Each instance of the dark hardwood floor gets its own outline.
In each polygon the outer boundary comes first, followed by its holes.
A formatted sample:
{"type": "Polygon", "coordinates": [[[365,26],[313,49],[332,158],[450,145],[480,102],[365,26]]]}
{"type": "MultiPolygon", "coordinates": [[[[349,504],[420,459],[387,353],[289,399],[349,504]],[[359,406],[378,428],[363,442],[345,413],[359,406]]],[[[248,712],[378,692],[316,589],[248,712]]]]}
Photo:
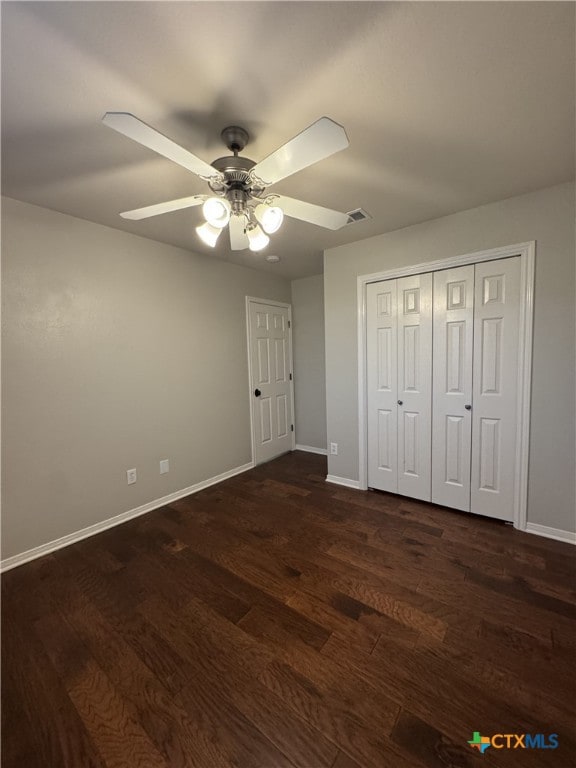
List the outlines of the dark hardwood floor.
{"type": "Polygon", "coordinates": [[[564,768],[576,764],[575,716],[576,670],[575,558],[572,546],[517,532],[509,526],[390,495],[349,490],[326,483],[324,457],[294,453],[10,572],[3,577],[3,768],[163,768],[236,766],[242,768],[391,768],[465,766],[564,768]],[[558,749],[488,749],[482,754],[468,745],[474,734],[558,734],[558,749]]]}

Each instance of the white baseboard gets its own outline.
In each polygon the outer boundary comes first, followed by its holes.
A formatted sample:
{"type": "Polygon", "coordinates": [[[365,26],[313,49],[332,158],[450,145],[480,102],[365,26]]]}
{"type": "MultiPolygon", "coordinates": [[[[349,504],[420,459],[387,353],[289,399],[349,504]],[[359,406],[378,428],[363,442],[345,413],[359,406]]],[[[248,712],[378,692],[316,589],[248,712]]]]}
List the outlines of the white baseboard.
{"type": "Polygon", "coordinates": [[[295,446],[295,450],[298,450],[312,453],[322,455],[327,455],[327,448],[318,448],[310,446],[297,444],[295,446]]]}
{"type": "Polygon", "coordinates": [[[527,522],[525,530],[526,532],[568,543],[576,544],[576,533],[550,527],[538,524],[527,522]]]}
{"type": "Polygon", "coordinates": [[[0,562],[0,572],[6,571],[89,537],[93,536],[103,531],[116,526],[187,496],[195,493],[253,468],[255,463],[249,462],[191,486],[160,498],[60,538],[5,559],[0,562]]]}
{"type": "Polygon", "coordinates": [[[326,478],[326,482],[335,484],[350,488],[356,489],[360,489],[360,483],[359,481],[327,474],[326,478]]]}

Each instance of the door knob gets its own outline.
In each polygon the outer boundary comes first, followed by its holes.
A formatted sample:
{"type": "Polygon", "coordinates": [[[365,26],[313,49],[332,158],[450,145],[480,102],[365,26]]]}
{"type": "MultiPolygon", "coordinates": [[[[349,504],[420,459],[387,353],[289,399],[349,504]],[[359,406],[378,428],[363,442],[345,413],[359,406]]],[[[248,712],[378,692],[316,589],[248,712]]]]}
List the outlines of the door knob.
{"type": "Polygon", "coordinates": [[[472,405],[470,404],[466,404],[465,407],[466,410],[470,411],[472,409],[472,405]]]}
{"type": "Polygon", "coordinates": [[[399,400],[397,401],[398,405],[403,405],[403,401],[401,400],[399,400]]]}
{"type": "Polygon", "coordinates": [[[255,388],[254,394],[256,397],[260,397],[261,393],[261,391],[257,388],[256,390],[255,388]]]}

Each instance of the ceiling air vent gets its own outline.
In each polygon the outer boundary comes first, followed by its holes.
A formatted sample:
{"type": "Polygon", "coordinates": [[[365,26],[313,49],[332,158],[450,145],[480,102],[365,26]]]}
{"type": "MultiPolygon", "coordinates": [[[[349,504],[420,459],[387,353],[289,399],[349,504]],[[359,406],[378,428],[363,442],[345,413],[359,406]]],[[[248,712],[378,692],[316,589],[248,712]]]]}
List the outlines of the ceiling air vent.
{"type": "Polygon", "coordinates": [[[359,208],[354,210],[346,213],[349,217],[348,225],[372,218],[363,208],[359,208]]]}

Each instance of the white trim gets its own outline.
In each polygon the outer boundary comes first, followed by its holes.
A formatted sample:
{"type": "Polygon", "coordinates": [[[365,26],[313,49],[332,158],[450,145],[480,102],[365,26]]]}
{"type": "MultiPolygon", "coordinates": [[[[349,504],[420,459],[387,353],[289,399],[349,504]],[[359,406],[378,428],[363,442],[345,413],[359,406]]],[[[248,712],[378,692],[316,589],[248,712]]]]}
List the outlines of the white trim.
{"type": "Polygon", "coordinates": [[[278,307],[282,308],[286,308],[291,309],[291,303],[281,302],[277,301],[268,299],[263,299],[255,297],[250,296],[246,296],[246,301],[260,304],[264,304],[278,307]]]}
{"type": "Polygon", "coordinates": [[[295,444],[295,450],[298,450],[316,454],[323,455],[327,455],[327,448],[320,448],[299,444],[295,444]]]}
{"type": "Polygon", "coordinates": [[[576,533],[567,531],[529,522],[526,523],[525,532],[548,538],[572,544],[576,544],[576,533]]]}
{"type": "Polygon", "coordinates": [[[326,477],[326,482],[354,489],[360,489],[360,485],[359,481],[349,479],[328,474],[326,477]]]}
{"type": "Polygon", "coordinates": [[[366,288],[367,282],[359,275],[357,282],[358,366],[358,414],[359,436],[359,488],[366,491],[368,487],[367,474],[368,459],[367,454],[367,389],[366,371],[367,341],[366,288]]]}
{"type": "Polygon", "coordinates": [[[293,322],[292,321],[292,308],[291,304],[288,304],[289,332],[289,347],[290,379],[290,392],[291,408],[292,436],[291,446],[293,451],[295,448],[296,441],[295,420],[295,404],[294,381],[294,373],[292,331],[293,322]]]}
{"type": "Polygon", "coordinates": [[[187,496],[198,492],[206,488],[242,473],[254,467],[253,461],[245,464],[198,483],[155,500],[60,538],[5,559],[0,562],[0,572],[6,571],[77,542],[95,535],[103,531],[116,526],[187,496]]]}
{"type": "Polygon", "coordinates": [[[401,267],[370,274],[358,276],[358,280],[367,283],[437,271],[477,263],[522,255],[535,246],[535,240],[521,243],[458,256],[421,263],[407,267],[401,267]]]}
{"type": "Polygon", "coordinates": [[[517,388],[518,395],[517,406],[517,428],[514,494],[514,527],[520,530],[526,530],[527,522],[530,412],[531,394],[533,333],[535,262],[536,242],[524,243],[524,249],[520,256],[521,273],[520,278],[520,293],[519,350],[517,388]]]}
{"type": "MultiPolygon", "coordinates": [[[[247,296],[245,297],[246,311],[246,324],[247,344],[248,366],[248,390],[250,417],[251,453],[253,463],[255,460],[255,444],[254,431],[255,427],[252,391],[252,372],[251,349],[250,316],[250,303],[254,303],[274,306],[287,309],[288,310],[289,330],[288,336],[289,348],[289,364],[291,377],[290,382],[291,422],[294,426],[295,417],[293,349],[292,344],[292,309],[291,304],[277,301],[247,296]]],[[[291,451],[295,450],[295,428],[291,434],[291,451]]]]}
{"type": "Polygon", "coordinates": [[[250,297],[246,296],[246,327],[247,349],[248,375],[248,395],[250,419],[251,460],[254,464],[255,458],[254,422],[254,409],[252,391],[252,372],[251,349],[250,315],[250,297]]]}
{"type": "Polygon", "coordinates": [[[357,276],[358,385],[359,453],[359,488],[364,490],[368,488],[367,473],[367,444],[366,341],[366,286],[370,283],[504,258],[519,256],[521,261],[521,312],[519,330],[520,356],[518,370],[518,387],[516,465],[514,499],[514,527],[526,531],[529,442],[532,352],[533,307],[536,241],[522,243],[473,253],[365,275],[357,276]]]}

